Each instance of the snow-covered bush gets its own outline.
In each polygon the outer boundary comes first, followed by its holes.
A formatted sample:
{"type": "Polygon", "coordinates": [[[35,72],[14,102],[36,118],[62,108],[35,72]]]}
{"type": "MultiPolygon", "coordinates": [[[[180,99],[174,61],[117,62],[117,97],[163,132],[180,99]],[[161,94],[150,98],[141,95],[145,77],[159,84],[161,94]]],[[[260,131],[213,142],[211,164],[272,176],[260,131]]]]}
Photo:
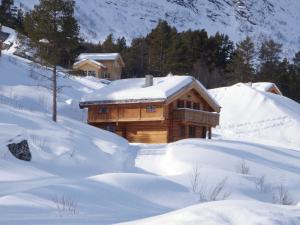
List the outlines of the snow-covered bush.
{"type": "Polygon", "coordinates": [[[293,200],[292,200],[288,190],[283,184],[281,184],[276,187],[273,188],[273,203],[284,205],[291,205],[293,204],[293,200]]]}
{"type": "Polygon", "coordinates": [[[236,172],[240,173],[244,175],[249,175],[250,173],[250,167],[247,163],[246,160],[242,159],[241,162],[239,162],[236,166],[236,172]]]}

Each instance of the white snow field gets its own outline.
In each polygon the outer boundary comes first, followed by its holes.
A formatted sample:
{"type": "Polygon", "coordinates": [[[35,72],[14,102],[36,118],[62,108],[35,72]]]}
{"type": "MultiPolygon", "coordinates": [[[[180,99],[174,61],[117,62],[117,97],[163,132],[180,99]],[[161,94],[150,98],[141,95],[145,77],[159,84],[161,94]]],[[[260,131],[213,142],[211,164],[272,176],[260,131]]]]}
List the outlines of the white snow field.
{"type": "Polygon", "coordinates": [[[124,139],[112,133],[85,124],[86,112],[79,109],[78,104],[86,95],[106,86],[107,82],[90,77],[77,78],[60,74],[59,85],[63,87],[58,97],[58,123],[51,122],[51,94],[48,81],[44,76],[51,76],[51,71],[32,66],[31,62],[15,56],[8,49],[0,58],[0,225],[55,225],[70,224],[74,225],[145,224],[188,225],[192,224],[227,225],[300,225],[300,156],[299,125],[300,104],[281,96],[277,96],[240,85],[210,91],[222,107],[220,128],[216,129],[213,140],[193,139],[182,140],[174,143],[157,145],[130,144],[124,139]],[[24,140],[28,141],[32,156],[32,161],[28,162],[18,160],[8,151],[7,144],[24,140]]]}
{"type": "Polygon", "coordinates": [[[259,139],[259,142],[282,144],[283,146],[298,147],[300,146],[300,138],[299,134],[300,128],[300,109],[298,103],[286,97],[259,90],[255,87],[240,83],[232,86],[214,89],[210,90],[210,94],[215,98],[222,108],[221,110],[220,125],[216,131],[219,135],[233,138],[252,139],[259,139]]]}

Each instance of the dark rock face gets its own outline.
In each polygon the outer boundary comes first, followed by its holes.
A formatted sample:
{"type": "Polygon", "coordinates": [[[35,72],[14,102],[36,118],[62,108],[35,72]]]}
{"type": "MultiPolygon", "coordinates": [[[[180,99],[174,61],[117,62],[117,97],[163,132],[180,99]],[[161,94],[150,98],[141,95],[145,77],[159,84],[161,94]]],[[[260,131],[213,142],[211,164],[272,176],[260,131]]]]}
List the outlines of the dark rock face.
{"type": "Polygon", "coordinates": [[[10,152],[18,159],[26,161],[30,161],[32,157],[31,154],[27,140],[24,140],[19,143],[15,143],[9,144],[7,146],[10,152]]]}

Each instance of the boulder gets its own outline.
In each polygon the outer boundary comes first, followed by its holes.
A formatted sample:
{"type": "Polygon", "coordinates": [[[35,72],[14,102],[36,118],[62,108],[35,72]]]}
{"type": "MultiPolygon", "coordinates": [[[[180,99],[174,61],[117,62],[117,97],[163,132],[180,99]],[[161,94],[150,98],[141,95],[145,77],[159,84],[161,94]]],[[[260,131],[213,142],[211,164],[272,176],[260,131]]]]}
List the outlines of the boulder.
{"type": "Polygon", "coordinates": [[[27,140],[22,140],[21,142],[17,143],[12,143],[7,145],[8,148],[11,153],[18,159],[26,161],[30,161],[32,157],[31,154],[27,140]]]}

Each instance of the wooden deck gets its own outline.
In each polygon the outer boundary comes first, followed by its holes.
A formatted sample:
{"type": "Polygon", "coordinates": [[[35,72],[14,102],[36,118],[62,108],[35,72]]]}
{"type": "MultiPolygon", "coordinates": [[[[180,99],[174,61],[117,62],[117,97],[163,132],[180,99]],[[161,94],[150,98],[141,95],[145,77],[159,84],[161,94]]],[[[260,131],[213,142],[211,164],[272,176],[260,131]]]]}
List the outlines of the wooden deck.
{"type": "Polygon", "coordinates": [[[183,109],[175,109],[173,112],[173,116],[174,120],[179,120],[183,122],[183,123],[187,123],[203,125],[215,127],[216,126],[219,124],[219,113],[203,111],[201,110],[197,110],[185,108],[181,108],[183,109]]]}

